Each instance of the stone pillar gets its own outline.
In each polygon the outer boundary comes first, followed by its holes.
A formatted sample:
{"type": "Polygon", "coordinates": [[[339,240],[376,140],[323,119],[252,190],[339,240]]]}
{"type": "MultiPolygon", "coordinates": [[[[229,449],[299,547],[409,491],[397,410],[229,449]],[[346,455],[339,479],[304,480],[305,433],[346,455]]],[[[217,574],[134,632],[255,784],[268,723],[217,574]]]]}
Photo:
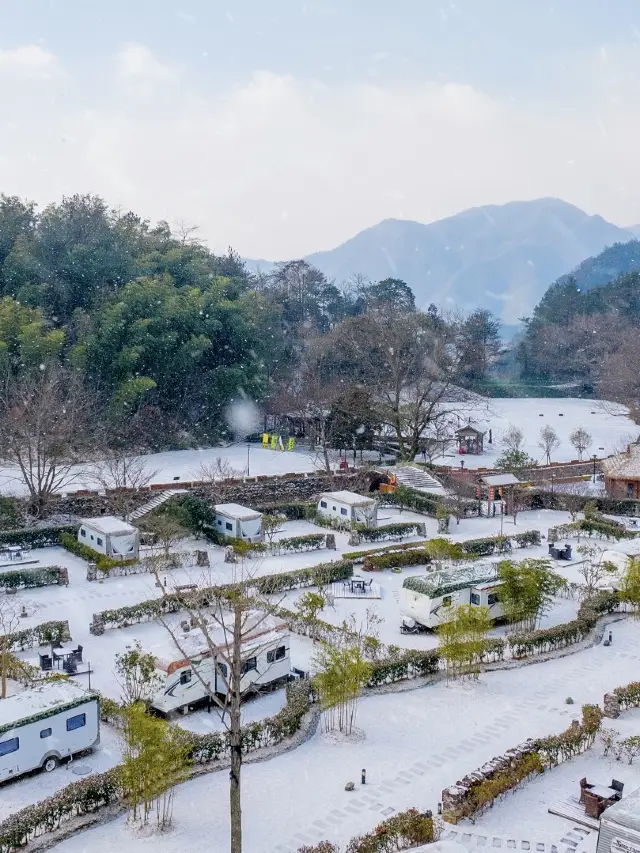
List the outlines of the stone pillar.
{"type": "Polygon", "coordinates": [[[325,541],[325,548],[332,550],[336,550],[336,545],[335,534],[327,534],[325,541]]]}
{"type": "Polygon", "coordinates": [[[92,622],[89,629],[91,634],[97,636],[104,634],[105,630],[104,623],[102,618],[100,614],[93,614],[92,622]]]}
{"type": "Polygon", "coordinates": [[[196,556],[196,565],[199,567],[209,567],[210,563],[208,551],[204,550],[196,550],[195,554],[196,556]]]}
{"type": "Polygon", "coordinates": [[[66,567],[60,567],[58,577],[58,585],[63,585],[68,586],[69,583],[68,570],[66,567]]]}
{"type": "Polygon", "coordinates": [[[97,566],[95,562],[89,562],[87,566],[86,577],[87,581],[95,581],[97,578],[97,566]]]}
{"type": "Polygon", "coordinates": [[[613,693],[606,693],[603,701],[604,709],[604,717],[617,718],[620,716],[620,704],[617,696],[613,693]]]}

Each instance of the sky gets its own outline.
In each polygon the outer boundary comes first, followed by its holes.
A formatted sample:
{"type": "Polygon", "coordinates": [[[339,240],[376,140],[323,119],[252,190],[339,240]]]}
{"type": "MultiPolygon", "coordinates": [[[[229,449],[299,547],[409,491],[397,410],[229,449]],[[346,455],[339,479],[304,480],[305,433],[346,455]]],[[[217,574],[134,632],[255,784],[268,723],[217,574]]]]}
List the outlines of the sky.
{"type": "Polygon", "coordinates": [[[0,192],[27,197],[42,206],[76,192],[98,192],[113,208],[132,209],[148,220],[198,226],[200,235],[217,252],[231,246],[247,258],[285,259],[332,247],[387,217],[430,222],[473,206],[556,195],[622,226],[640,222],[638,140],[640,136],[640,4],[635,0],[444,0],[144,0],[0,0],[0,192]]]}

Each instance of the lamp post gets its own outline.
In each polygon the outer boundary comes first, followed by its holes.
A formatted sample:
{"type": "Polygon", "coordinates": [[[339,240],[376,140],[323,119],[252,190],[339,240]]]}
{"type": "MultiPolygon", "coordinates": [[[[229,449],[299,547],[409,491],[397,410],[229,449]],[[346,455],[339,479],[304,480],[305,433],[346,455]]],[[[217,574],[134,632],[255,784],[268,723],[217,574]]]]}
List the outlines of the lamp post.
{"type": "Polygon", "coordinates": [[[250,442],[247,438],[247,477],[251,476],[250,475],[250,442]]]}
{"type": "Polygon", "coordinates": [[[595,453],[592,457],[593,461],[593,482],[595,486],[596,480],[596,466],[597,456],[595,453]]]}
{"type": "Polygon", "coordinates": [[[504,509],[504,502],[502,499],[500,503],[501,509],[500,517],[501,521],[501,526],[500,535],[502,538],[503,534],[503,529],[504,509]]]}
{"type": "Polygon", "coordinates": [[[551,489],[552,495],[554,492],[554,487],[556,475],[557,474],[553,473],[551,475],[551,489]]]}

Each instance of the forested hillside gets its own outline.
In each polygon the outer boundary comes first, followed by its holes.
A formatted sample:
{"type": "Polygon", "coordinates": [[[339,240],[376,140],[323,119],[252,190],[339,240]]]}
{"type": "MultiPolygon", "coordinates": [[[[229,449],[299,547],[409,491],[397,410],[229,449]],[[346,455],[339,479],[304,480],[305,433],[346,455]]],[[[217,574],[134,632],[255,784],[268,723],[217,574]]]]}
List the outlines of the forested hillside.
{"type": "Polygon", "coordinates": [[[611,247],[595,258],[587,259],[572,275],[563,277],[551,286],[527,322],[527,328],[518,353],[524,376],[531,379],[571,384],[579,391],[621,401],[637,408],[640,403],[640,381],[636,378],[640,344],[640,242],[634,242],[611,247]]]}
{"type": "MultiPolygon", "coordinates": [[[[4,432],[0,447],[3,460],[21,465],[18,455],[41,429],[44,416],[60,444],[73,445],[78,454],[115,444],[156,449],[234,437],[224,414],[232,402],[249,398],[268,412],[298,411],[320,424],[326,443],[352,445],[364,432],[355,428],[385,420],[382,402],[371,400],[372,390],[382,391],[391,371],[402,394],[419,378],[419,366],[429,359],[431,381],[475,383],[485,378],[498,347],[498,325],[488,312],[477,312],[467,319],[442,317],[432,305],[427,313],[416,312],[412,290],[397,278],[378,282],[356,281],[339,287],[303,260],[278,264],[268,276],[251,276],[233,250],[221,257],[213,254],[187,229],[175,234],[163,221],[154,227],[132,213],[113,212],[96,196],[72,196],[37,213],[34,206],[17,198],[0,198],[0,371],[2,378],[1,413],[4,432]],[[397,352],[391,367],[385,341],[397,352]]],[[[389,416],[399,417],[388,401],[389,416]]]]}

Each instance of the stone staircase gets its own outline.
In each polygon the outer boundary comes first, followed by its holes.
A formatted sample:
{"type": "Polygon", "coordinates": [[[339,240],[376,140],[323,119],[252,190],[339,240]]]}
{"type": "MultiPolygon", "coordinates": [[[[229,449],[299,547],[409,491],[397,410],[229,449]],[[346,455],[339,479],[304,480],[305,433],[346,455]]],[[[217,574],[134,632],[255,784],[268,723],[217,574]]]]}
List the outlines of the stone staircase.
{"type": "Polygon", "coordinates": [[[442,486],[434,477],[424,470],[416,466],[408,466],[398,467],[393,470],[399,484],[418,490],[425,491],[442,491],[442,486]]]}
{"type": "Polygon", "coordinates": [[[159,492],[148,502],[130,514],[129,519],[132,522],[147,515],[155,509],[162,505],[172,498],[179,495],[187,494],[187,490],[183,489],[170,489],[165,491],[159,492]]]}

